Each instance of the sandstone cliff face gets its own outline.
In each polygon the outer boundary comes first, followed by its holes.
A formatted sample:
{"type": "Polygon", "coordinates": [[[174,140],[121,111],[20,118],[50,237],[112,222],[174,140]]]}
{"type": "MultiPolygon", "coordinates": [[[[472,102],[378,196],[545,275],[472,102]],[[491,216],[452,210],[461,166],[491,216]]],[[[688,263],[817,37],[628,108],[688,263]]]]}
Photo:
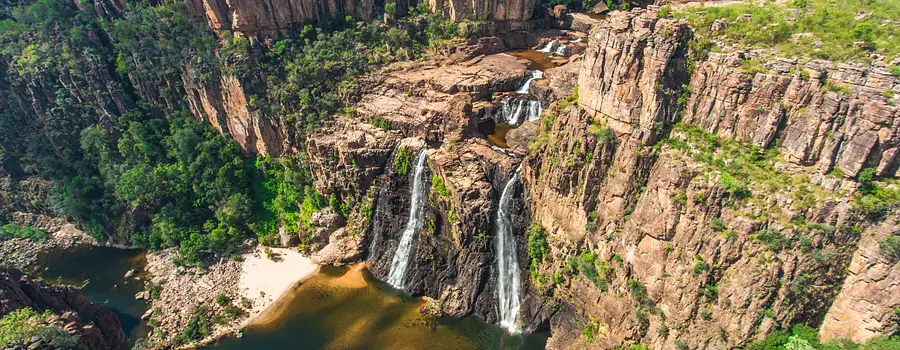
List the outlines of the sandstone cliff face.
{"type": "Polygon", "coordinates": [[[594,28],[580,73],[577,106],[563,100],[546,112],[544,123],[521,172],[531,217],[549,230],[550,256],[539,264],[533,282],[562,303],[555,315],[536,317],[535,308],[524,308],[523,320],[548,320],[553,334],[547,348],[605,348],[640,343],[667,350],[681,343],[691,348],[734,348],[796,322],[820,326],[826,337],[850,336],[860,341],[886,329],[895,300],[874,295],[876,288],[891,288],[888,264],[877,255],[877,240],[896,228],[895,220],[869,229],[858,211],[849,204],[855,176],[863,167],[872,167],[884,176],[896,176],[896,108],[879,92],[897,88],[897,81],[880,70],[813,62],[803,66],[811,74],[788,74],[779,59],[768,65],[769,73],[752,75],[739,71],[737,56],[712,56],[709,61],[699,62],[692,75],[687,74],[684,43],[678,38],[689,31],[685,24],[655,17],[655,13],[638,10],[629,13],[617,12],[594,28]],[[724,185],[721,171],[696,158],[697,148],[677,149],[670,142],[656,143],[663,137],[687,141],[689,131],[671,129],[680,116],[685,125],[692,124],[721,137],[763,147],[779,147],[785,160],[771,171],[798,179],[781,188],[752,188],[752,199],[741,199],[724,185]],[[572,271],[568,261],[581,252],[592,252],[608,269],[603,287],[572,271]],[[786,243],[773,246],[762,234],[777,231],[786,243]],[[797,196],[811,187],[816,193],[814,202],[797,196]],[[833,169],[841,169],[845,178],[822,176],[833,169]],[[591,340],[580,333],[588,325],[596,331],[591,340]],[[684,84],[693,94],[678,102],[684,84]],[[848,90],[827,88],[825,75],[832,85],[841,83],[848,90]],[[863,299],[872,301],[872,305],[855,303],[863,299]]]}
{"type": "Polygon", "coordinates": [[[531,19],[534,10],[538,2],[534,0],[428,0],[429,5],[433,11],[441,11],[454,21],[471,20],[506,21],[526,21],[531,19]]]}
{"type": "Polygon", "coordinates": [[[224,30],[239,32],[250,35],[278,36],[279,32],[305,20],[320,21],[348,16],[353,16],[357,18],[369,18],[373,15],[374,5],[374,0],[329,0],[325,1],[311,0],[292,0],[288,1],[268,0],[240,0],[236,1],[216,0],[189,0],[185,2],[195,17],[206,19],[210,27],[217,31],[224,30]]]}
{"type": "Polygon", "coordinates": [[[658,139],[663,132],[662,127],[674,121],[677,94],[669,92],[681,90],[678,81],[683,81],[685,76],[684,53],[686,43],[682,39],[688,32],[688,23],[645,16],[620,15],[611,16],[608,20],[594,26],[589,35],[590,44],[585,54],[579,78],[579,102],[589,113],[607,115],[611,127],[620,134],[628,133],[645,142],[651,143],[658,139]]]}
{"type": "Polygon", "coordinates": [[[861,236],[858,250],[854,253],[842,291],[831,306],[819,330],[824,339],[845,338],[860,342],[885,334],[894,334],[897,330],[897,314],[893,311],[900,307],[900,286],[897,282],[900,278],[899,262],[883,254],[878,243],[890,235],[897,235],[898,218],[894,215],[861,236]]]}
{"type": "MultiPolygon", "coordinates": [[[[0,269],[0,315],[5,315],[15,310],[27,307],[40,312],[47,310],[63,316],[52,322],[65,327],[65,331],[79,336],[79,343],[89,349],[127,349],[127,340],[117,317],[104,304],[90,302],[81,295],[77,288],[69,286],[53,286],[25,275],[20,270],[6,269],[0,269]]],[[[37,343],[34,348],[43,348],[37,343]]]]}
{"type": "Polygon", "coordinates": [[[896,177],[900,166],[900,158],[897,154],[900,146],[900,114],[895,98],[884,96],[883,91],[900,91],[900,83],[884,69],[871,68],[856,64],[834,64],[824,61],[814,61],[801,65],[789,60],[769,61],[767,73],[743,73],[739,67],[742,60],[753,57],[741,54],[711,54],[710,59],[698,66],[690,81],[691,98],[684,110],[684,120],[722,136],[764,147],[778,146],[788,161],[795,164],[815,166],[822,174],[839,169],[848,177],[855,177],[862,168],[873,167],[881,177],[896,177]]]}

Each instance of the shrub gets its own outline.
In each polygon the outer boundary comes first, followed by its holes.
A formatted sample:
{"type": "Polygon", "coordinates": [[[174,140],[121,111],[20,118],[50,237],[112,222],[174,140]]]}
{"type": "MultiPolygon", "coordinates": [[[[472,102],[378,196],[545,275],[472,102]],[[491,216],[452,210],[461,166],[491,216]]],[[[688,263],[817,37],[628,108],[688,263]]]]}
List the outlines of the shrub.
{"type": "Polygon", "coordinates": [[[671,13],[671,7],[667,6],[663,6],[665,7],[660,8],[658,12],[657,13],[657,17],[660,18],[664,18],[668,17],[671,13]]]}
{"type": "Polygon", "coordinates": [[[784,235],[781,231],[772,229],[764,229],[756,232],[756,238],[766,245],[770,249],[776,252],[778,252],[785,248],[790,246],[790,242],[784,235]]]}
{"type": "Polygon", "coordinates": [[[717,232],[721,232],[725,230],[727,228],[724,222],[721,218],[714,218],[711,226],[713,230],[717,232]]]}
{"type": "Polygon", "coordinates": [[[598,261],[596,256],[590,252],[584,251],[577,255],[569,258],[567,262],[568,269],[572,272],[577,272],[584,276],[602,291],[607,291],[609,281],[612,277],[613,271],[609,264],[603,261],[598,261]]]}
{"type": "Polygon", "coordinates": [[[882,254],[889,260],[893,263],[900,261],[900,237],[892,235],[883,240],[879,243],[879,247],[882,254]]]}
{"type": "Polygon", "coordinates": [[[437,194],[442,197],[447,198],[449,197],[449,191],[443,181],[441,177],[437,175],[432,175],[432,187],[437,194]]]}
{"type": "Polygon", "coordinates": [[[186,343],[206,338],[210,334],[209,331],[210,330],[207,318],[207,310],[204,308],[200,308],[195,313],[183,330],[181,336],[181,340],[186,343]]]}
{"type": "Polygon", "coordinates": [[[900,65],[894,65],[896,66],[891,66],[887,67],[888,72],[894,76],[896,77],[900,77],[900,65]]]}
{"type": "Polygon", "coordinates": [[[23,226],[11,223],[1,226],[0,227],[0,240],[17,239],[28,239],[34,241],[43,241],[49,238],[49,234],[45,231],[32,226],[23,226]]]}
{"type": "Polygon", "coordinates": [[[374,116],[369,119],[369,124],[370,124],[384,130],[389,130],[392,128],[391,127],[388,121],[378,116],[374,116]]]}
{"type": "Polygon", "coordinates": [[[393,163],[394,170],[397,175],[402,177],[407,175],[413,166],[414,157],[414,153],[410,150],[406,148],[402,147],[398,147],[393,163]]]}
{"type": "Polygon", "coordinates": [[[549,248],[546,235],[546,229],[537,221],[533,222],[528,231],[527,242],[527,249],[529,258],[534,262],[537,261],[542,261],[548,254],[549,248]]]}

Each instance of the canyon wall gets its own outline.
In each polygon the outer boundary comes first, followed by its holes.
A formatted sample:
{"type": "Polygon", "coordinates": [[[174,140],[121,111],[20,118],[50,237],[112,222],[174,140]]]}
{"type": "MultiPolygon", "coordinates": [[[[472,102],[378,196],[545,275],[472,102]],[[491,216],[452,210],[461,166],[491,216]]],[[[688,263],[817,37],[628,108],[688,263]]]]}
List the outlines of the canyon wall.
{"type": "MultiPolygon", "coordinates": [[[[0,268],[0,315],[5,315],[15,310],[27,307],[39,312],[48,311],[58,315],[47,321],[49,325],[60,328],[69,334],[78,336],[79,345],[91,350],[118,350],[127,348],[127,340],[118,319],[108,307],[101,303],[89,302],[76,287],[51,285],[25,275],[18,270],[0,268]]],[[[30,349],[54,348],[49,344],[43,344],[39,342],[33,342],[28,345],[30,349]]]]}
{"type": "MultiPolygon", "coordinates": [[[[891,331],[890,311],[897,306],[896,299],[873,297],[874,289],[892,284],[888,265],[876,252],[877,241],[896,229],[895,219],[870,227],[860,211],[850,204],[860,169],[871,167],[882,177],[897,176],[898,110],[888,90],[899,91],[900,85],[883,68],[816,61],[805,64],[774,58],[755,57],[754,53],[711,54],[688,71],[687,23],[657,18],[655,11],[614,12],[607,20],[594,27],[580,73],[577,105],[562,104],[546,112],[554,122],[545,124],[522,171],[532,218],[549,230],[550,257],[540,262],[534,284],[552,284],[548,292],[565,305],[551,319],[550,348],[608,348],[640,342],[662,350],[683,345],[693,348],[730,348],[742,346],[772,331],[799,323],[821,326],[824,338],[847,337],[860,341],[891,331]],[[724,169],[709,163],[696,135],[705,131],[720,138],[719,145],[736,140],[748,145],[780,149],[782,163],[771,169],[753,168],[747,194],[730,190],[724,169]],[[593,253],[605,273],[600,284],[571,271],[572,257],[585,252],[593,253]],[[764,72],[741,70],[741,63],[754,58],[766,63],[764,72]],[[779,185],[768,184],[767,176],[791,179],[779,185]],[[678,148],[678,140],[691,143],[690,148],[678,148]],[[773,231],[781,243],[771,242],[773,231]],[[591,338],[581,334],[590,327],[591,338]]],[[[729,165],[728,153],[719,156],[729,165]]]]}

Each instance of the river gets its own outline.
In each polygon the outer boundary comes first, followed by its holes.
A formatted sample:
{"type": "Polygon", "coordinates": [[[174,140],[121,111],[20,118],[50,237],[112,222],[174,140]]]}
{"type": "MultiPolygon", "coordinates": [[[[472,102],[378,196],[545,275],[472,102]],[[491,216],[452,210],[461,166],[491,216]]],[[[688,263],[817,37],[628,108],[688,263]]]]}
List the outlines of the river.
{"type": "Polygon", "coordinates": [[[88,280],[81,293],[90,301],[106,303],[119,319],[126,334],[132,340],[140,336],[146,335],[150,328],[140,318],[148,308],[144,300],[135,300],[135,294],[144,290],[144,281],[133,278],[125,279],[124,275],[130,270],[134,269],[139,272],[135,276],[143,277],[142,272],[146,263],[145,254],[142,250],[105,247],[82,246],[63,252],[46,253],[40,260],[42,264],[35,268],[35,273],[49,282],[81,286],[88,280]]]}
{"type": "Polygon", "coordinates": [[[245,329],[241,338],[226,338],[211,346],[215,350],[259,349],[543,349],[549,334],[511,335],[498,326],[487,324],[476,317],[426,319],[419,311],[426,304],[422,299],[409,297],[375,278],[363,267],[352,268],[323,267],[321,272],[295,288],[275,305],[274,311],[266,313],[245,329]]]}

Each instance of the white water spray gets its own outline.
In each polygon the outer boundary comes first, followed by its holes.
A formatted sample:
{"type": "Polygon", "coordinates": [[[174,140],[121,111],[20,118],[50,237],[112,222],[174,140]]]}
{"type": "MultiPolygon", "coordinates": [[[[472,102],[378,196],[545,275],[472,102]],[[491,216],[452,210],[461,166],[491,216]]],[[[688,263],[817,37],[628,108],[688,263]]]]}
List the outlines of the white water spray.
{"type": "Polygon", "coordinates": [[[563,44],[559,46],[554,52],[555,55],[564,56],[565,56],[566,45],[563,44]]]}
{"type": "Polygon", "coordinates": [[[425,150],[423,148],[416,157],[416,162],[411,189],[411,202],[408,222],[392,260],[391,267],[387,282],[394,287],[400,289],[404,289],[405,285],[404,279],[407,271],[410,259],[412,243],[415,232],[421,228],[423,219],[424,209],[424,203],[423,199],[426,195],[424,180],[424,176],[426,164],[425,150]]]}
{"type": "Polygon", "coordinates": [[[505,122],[511,125],[518,125],[524,114],[525,117],[525,121],[533,121],[540,118],[541,110],[541,105],[540,101],[534,100],[515,100],[511,99],[504,102],[501,108],[501,120],[496,120],[499,122],[505,122]]]}
{"type": "Polygon", "coordinates": [[[529,90],[530,86],[533,81],[537,79],[541,79],[543,76],[543,72],[539,70],[534,70],[536,71],[532,71],[532,75],[520,88],[516,90],[517,93],[522,94],[527,94],[529,90]]]}
{"type": "Polygon", "coordinates": [[[542,48],[536,51],[546,53],[550,53],[557,42],[557,40],[551,40],[542,48]]]}
{"type": "Polygon", "coordinates": [[[577,43],[582,41],[582,38],[578,38],[573,41],[570,42],[572,43],[577,43]]]}
{"type": "Polygon", "coordinates": [[[510,214],[510,208],[515,185],[518,180],[518,168],[512,178],[507,182],[502,193],[499,205],[499,209],[496,221],[497,233],[498,279],[498,294],[500,321],[501,326],[513,333],[519,332],[517,319],[520,307],[520,280],[515,238],[513,235],[510,214]]]}

